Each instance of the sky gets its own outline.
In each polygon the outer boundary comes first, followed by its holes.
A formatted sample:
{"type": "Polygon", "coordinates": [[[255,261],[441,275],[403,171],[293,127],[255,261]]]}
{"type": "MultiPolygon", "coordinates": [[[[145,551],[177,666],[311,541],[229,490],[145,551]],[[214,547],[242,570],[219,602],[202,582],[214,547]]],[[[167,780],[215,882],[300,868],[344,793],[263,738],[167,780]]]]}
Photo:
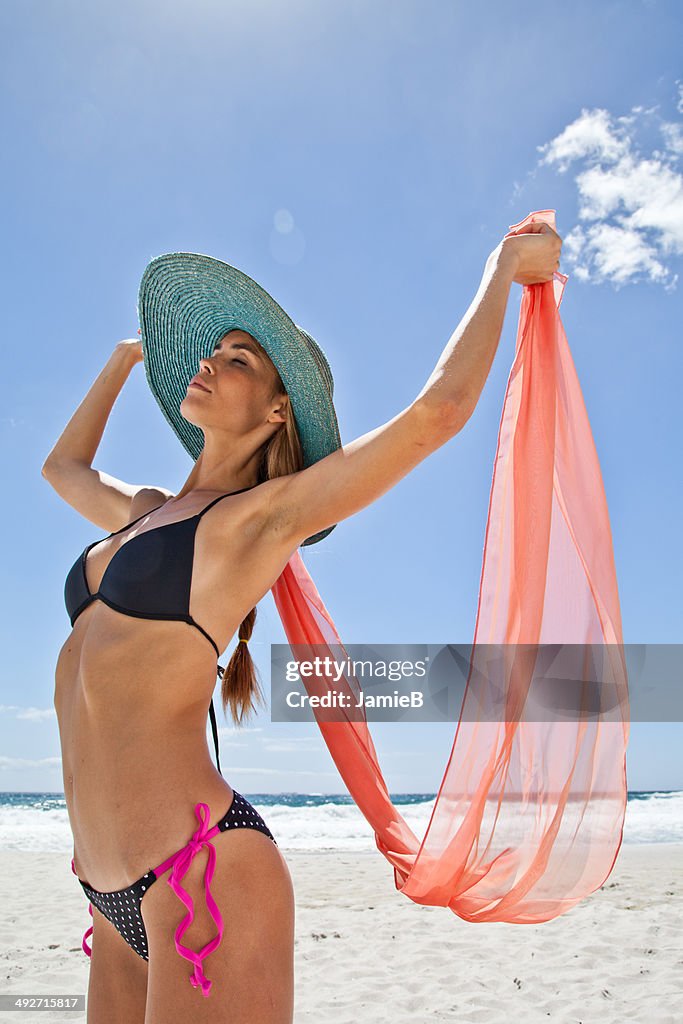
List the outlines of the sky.
{"type": "MultiPolygon", "coordinates": [[[[258,281],[319,343],[332,365],[342,444],[393,418],[419,393],[477,290],[487,256],[512,225],[536,209],[555,209],[567,282],[560,310],[599,455],[611,522],[625,642],[679,644],[682,632],[681,457],[683,182],[683,71],[679,57],[683,12],[678,2],[578,2],[541,10],[533,3],[357,2],[124,2],[110,5],[29,0],[0,6],[0,116],[3,134],[2,367],[3,580],[1,602],[0,791],[62,791],[59,736],[53,701],[55,662],[70,629],[62,597],[66,572],[86,544],[105,534],[59,498],[39,472],[44,459],[119,340],[137,336],[137,287],[148,260],[164,252],[194,250],[230,262],[258,281]]],[[[345,643],[470,643],[473,636],[486,520],[499,420],[514,348],[521,287],[513,284],[498,351],[477,407],[465,428],[367,509],[339,524],[326,540],[305,550],[304,560],[345,643]]],[[[272,723],[267,708],[241,730],[224,720],[216,690],[222,770],[228,780],[245,793],[346,792],[315,723],[272,723]]],[[[116,401],[93,465],[128,482],[180,489],[192,464],[162,416],[138,365],[116,401]]],[[[437,792],[456,726],[381,723],[371,728],[390,792],[437,792]]],[[[629,789],[683,789],[683,724],[632,723],[627,760],[629,789]]],[[[271,645],[286,639],[270,593],[260,604],[251,648],[267,695],[271,645]]]]}

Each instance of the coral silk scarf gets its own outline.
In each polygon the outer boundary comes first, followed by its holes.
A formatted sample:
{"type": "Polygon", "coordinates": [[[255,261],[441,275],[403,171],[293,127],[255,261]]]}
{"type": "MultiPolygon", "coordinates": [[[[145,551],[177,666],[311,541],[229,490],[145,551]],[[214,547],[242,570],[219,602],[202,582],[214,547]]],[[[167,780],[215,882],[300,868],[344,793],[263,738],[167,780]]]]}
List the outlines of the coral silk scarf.
{"type": "MultiPolygon", "coordinates": [[[[318,721],[326,745],[353,799],[375,833],[376,845],[393,867],[396,888],[418,904],[446,906],[464,920],[538,923],[559,916],[602,885],[610,873],[621,845],[626,804],[626,749],[629,733],[628,694],[617,583],[607,505],[596,450],[559,311],[567,276],[556,271],[552,281],[523,287],[514,361],[509,375],[498,436],[486,531],[472,662],[477,663],[477,645],[504,645],[509,657],[495,669],[503,678],[475,691],[468,679],[453,745],[424,837],[417,838],[391,801],[365,719],[318,721]],[[561,645],[579,693],[582,713],[530,722],[519,712],[522,707],[544,706],[544,692],[522,645],[561,645]],[[596,692],[611,694],[606,709],[594,710],[596,692]],[[496,712],[502,691],[507,714],[496,712]]],[[[295,657],[329,656],[339,661],[343,645],[297,549],[271,591],[295,657]]],[[[510,235],[537,219],[555,228],[554,210],[534,211],[510,229],[510,235]]],[[[320,680],[303,678],[307,691],[320,694],[320,680]]],[[[360,690],[354,675],[343,680],[355,696],[360,690]]]]}

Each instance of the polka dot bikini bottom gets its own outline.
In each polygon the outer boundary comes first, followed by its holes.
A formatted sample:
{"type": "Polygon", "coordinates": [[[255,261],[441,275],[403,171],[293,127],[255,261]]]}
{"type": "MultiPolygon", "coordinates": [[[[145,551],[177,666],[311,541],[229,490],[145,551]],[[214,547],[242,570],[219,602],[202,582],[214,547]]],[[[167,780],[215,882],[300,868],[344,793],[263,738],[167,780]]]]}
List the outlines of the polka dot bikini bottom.
{"type": "MultiPolygon", "coordinates": [[[[193,858],[205,844],[209,854],[204,880],[207,904],[220,933],[198,954],[183,945],[179,940],[195,918],[191,909],[176,931],[176,949],[181,955],[195,964],[195,970],[189,979],[195,988],[200,986],[204,995],[208,995],[212,983],[203,974],[201,960],[216,948],[221,940],[223,932],[222,918],[208,887],[213,874],[216,853],[210,841],[217,833],[233,828],[251,828],[262,832],[278,845],[262,817],[245,797],[233,789],[234,798],[229,810],[211,829],[205,828],[211,816],[208,804],[196,804],[195,812],[201,824],[188,843],[161,864],[149,871],[128,887],[114,892],[99,892],[79,878],[79,882],[90,902],[89,911],[92,916],[92,904],[110,921],[136,953],[145,960],[149,959],[147,937],[141,911],[141,902],[146,890],[171,866],[173,870],[166,881],[182,900],[182,894],[188,895],[179,883],[193,858]]],[[[83,936],[82,947],[87,955],[91,957],[92,951],[85,941],[93,930],[91,926],[83,936]]],[[[76,874],[74,859],[71,860],[72,871],[76,874]]]]}

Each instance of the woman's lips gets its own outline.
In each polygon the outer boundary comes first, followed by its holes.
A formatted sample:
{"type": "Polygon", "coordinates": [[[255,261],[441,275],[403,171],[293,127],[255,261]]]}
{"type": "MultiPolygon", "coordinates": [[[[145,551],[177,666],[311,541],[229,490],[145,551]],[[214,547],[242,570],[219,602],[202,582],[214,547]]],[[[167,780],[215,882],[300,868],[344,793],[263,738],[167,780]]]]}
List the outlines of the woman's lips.
{"type": "Polygon", "coordinates": [[[210,393],[208,389],[199,383],[194,381],[190,382],[189,387],[199,388],[200,389],[208,393],[210,393]]]}

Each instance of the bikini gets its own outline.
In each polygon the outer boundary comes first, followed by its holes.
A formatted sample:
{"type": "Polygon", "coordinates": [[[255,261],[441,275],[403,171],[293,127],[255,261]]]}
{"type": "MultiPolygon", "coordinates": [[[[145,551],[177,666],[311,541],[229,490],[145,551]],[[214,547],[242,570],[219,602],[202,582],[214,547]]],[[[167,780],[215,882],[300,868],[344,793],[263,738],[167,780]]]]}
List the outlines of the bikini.
{"type": "MultiPolygon", "coordinates": [[[[218,947],[223,936],[223,920],[210,891],[216,856],[211,840],[217,833],[233,828],[251,828],[262,832],[277,844],[261,815],[241,794],[233,789],[233,801],[225,815],[209,830],[210,810],[206,803],[198,803],[194,809],[200,825],[187,844],[125,889],[112,892],[99,892],[79,878],[79,882],[88,898],[91,917],[93,904],[117,929],[129,945],[145,960],[149,959],[147,937],[141,911],[141,901],[148,888],[168,869],[173,868],[167,882],[189,910],[175,932],[175,943],[178,953],[195,965],[189,982],[208,997],[212,982],[204,976],[201,961],[218,947]],[[197,954],[179,941],[194,919],[193,901],[180,882],[194,857],[205,844],[209,853],[204,880],[207,905],[219,933],[197,954]]],[[[189,613],[196,530],[203,515],[223,498],[251,489],[244,488],[229,494],[220,495],[196,514],[188,518],[154,527],[125,541],[110,559],[96,594],[90,591],[86,574],[87,554],[103,540],[95,541],[86,547],[67,575],[64,591],[65,603],[72,627],[82,612],[95,600],[100,600],[115,610],[134,617],[188,622],[212,644],[218,658],[220,652],[213,638],[189,613]]],[[[209,709],[218,769],[220,773],[217,725],[212,701],[209,709]]],[[[93,930],[92,925],[84,934],[81,947],[89,957],[93,953],[86,940],[93,930]]],[[[123,532],[150,513],[145,513],[121,529],[109,534],[104,541],[123,532]]],[[[70,868],[77,876],[73,857],[70,868]]]]}

